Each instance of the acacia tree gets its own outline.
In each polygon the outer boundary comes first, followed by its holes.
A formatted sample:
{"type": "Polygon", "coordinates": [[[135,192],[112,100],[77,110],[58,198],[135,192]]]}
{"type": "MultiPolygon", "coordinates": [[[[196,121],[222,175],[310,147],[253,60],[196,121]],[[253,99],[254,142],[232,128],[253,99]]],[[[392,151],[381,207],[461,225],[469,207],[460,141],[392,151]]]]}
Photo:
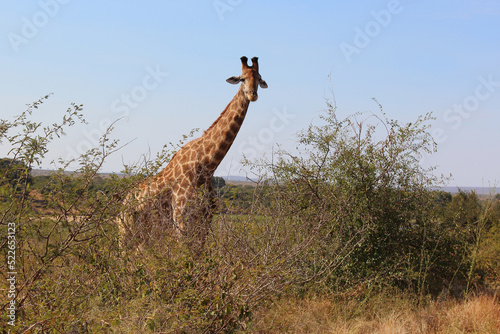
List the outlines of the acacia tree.
{"type": "MultiPolygon", "coordinates": [[[[59,303],[66,303],[70,308],[82,302],[77,293],[75,300],[68,300],[67,295],[54,293],[58,289],[68,289],[79,285],[73,285],[66,280],[64,272],[69,275],[69,270],[62,270],[62,263],[68,263],[76,246],[86,244],[101,233],[100,228],[110,206],[99,197],[89,198],[87,189],[105,159],[116,147],[116,142],[109,142],[104,136],[99,147],[84,154],[82,167],[75,176],[69,175],[62,169],[51,176],[52,191],[48,192],[48,209],[54,214],[46,217],[35,204],[30,186],[31,182],[31,168],[41,162],[48,150],[48,144],[56,138],[63,136],[67,127],[74,125],[78,121],[84,122],[81,112],[82,105],[73,104],[68,109],[60,122],[47,126],[42,123],[33,121],[30,116],[49,98],[48,94],[32,104],[12,121],[2,120],[2,128],[0,140],[10,146],[7,160],[11,163],[4,165],[0,183],[11,185],[4,192],[0,222],[1,234],[9,238],[2,238],[2,253],[12,261],[2,263],[2,286],[6,281],[9,272],[15,272],[15,288],[8,298],[2,299],[1,309],[5,310],[10,304],[15,303],[16,313],[15,329],[30,329],[45,330],[44,322],[54,321],[52,317],[60,310],[59,303]],[[76,182],[75,193],[70,196],[64,189],[68,182],[76,182]],[[54,282],[54,272],[59,274],[59,286],[50,286],[50,282],[54,282]],[[4,247],[8,241],[10,247],[4,247]]],[[[72,162],[65,162],[65,168],[72,162]]],[[[60,316],[67,320],[67,315],[60,316]]]]}
{"type": "Polygon", "coordinates": [[[328,111],[320,117],[321,125],[312,124],[305,130],[299,133],[297,152],[292,152],[281,149],[269,160],[261,162],[255,166],[272,184],[270,209],[268,215],[279,215],[288,230],[288,234],[294,241],[307,240],[308,246],[300,258],[293,263],[306,282],[313,277],[335,290],[352,287],[389,285],[404,288],[411,288],[423,292],[442,284],[443,276],[453,276],[457,269],[453,260],[448,267],[442,267],[448,255],[447,251],[459,242],[443,222],[436,221],[434,214],[435,193],[431,190],[445,179],[434,176],[432,167],[426,168],[420,162],[423,156],[435,152],[436,146],[429,132],[431,114],[419,117],[413,122],[406,124],[387,118],[380,107],[380,115],[360,113],[338,120],[335,106],[329,105],[328,111]]]}

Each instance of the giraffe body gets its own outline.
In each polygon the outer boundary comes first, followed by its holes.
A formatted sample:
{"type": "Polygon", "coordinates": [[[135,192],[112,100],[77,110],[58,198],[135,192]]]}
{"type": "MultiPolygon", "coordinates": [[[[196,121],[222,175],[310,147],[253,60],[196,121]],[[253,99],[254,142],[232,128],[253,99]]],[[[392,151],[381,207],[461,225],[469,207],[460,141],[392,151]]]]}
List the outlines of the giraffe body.
{"type": "Polygon", "coordinates": [[[262,80],[258,70],[258,61],[256,57],[252,58],[252,66],[247,66],[247,57],[242,57],[242,76],[227,78],[228,82],[234,84],[242,82],[237,93],[218,118],[204,133],[201,137],[194,140],[181,147],[168,164],[160,173],[142,183],[126,196],[125,203],[125,209],[119,217],[118,222],[120,233],[120,242],[121,246],[130,245],[137,247],[146,244],[153,239],[159,239],[165,233],[171,233],[186,240],[189,247],[198,252],[203,248],[215,207],[215,195],[212,183],[213,174],[231,146],[242,124],[251,101],[256,101],[258,97],[257,92],[257,87],[267,88],[267,84],[262,80]]]}

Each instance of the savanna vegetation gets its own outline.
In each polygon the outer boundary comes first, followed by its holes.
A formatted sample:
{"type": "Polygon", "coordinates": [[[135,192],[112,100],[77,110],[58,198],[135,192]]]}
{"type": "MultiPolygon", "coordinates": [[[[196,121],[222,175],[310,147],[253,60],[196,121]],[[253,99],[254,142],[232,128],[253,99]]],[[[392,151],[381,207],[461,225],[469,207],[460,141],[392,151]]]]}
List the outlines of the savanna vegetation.
{"type": "Polygon", "coordinates": [[[124,250],[119,248],[116,216],[124,209],[122,199],[141,180],[156,173],[168,162],[178,145],[167,146],[154,158],[124,168],[123,173],[103,177],[100,173],[104,162],[120,148],[120,142],[111,139],[112,128],[101,138],[100,146],[87,152],[74,161],[60,161],[61,168],[47,176],[33,176],[31,170],[36,168],[48,151],[50,143],[59,139],[67,128],[83,119],[81,105],[72,104],[59,123],[48,125],[34,122],[31,117],[48,97],[44,97],[12,120],[0,120],[0,141],[11,149],[9,155],[0,161],[0,224],[2,261],[0,271],[1,305],[0,330],[20,333],[458,333],[500,333],[500,300],[496,293],[500,276],[500,198],[463,191],[453,195],[436,189],[447,181],[420,164],[421,157],[437,150],[429,131],[432,115],[421,116],[411,123],[403,123],[386,117],[382,110],[376,114],[356,114],[339,120],[335,106],[329,105],[319,121],[298,134],[296,151],[279,150],[268,160],[246,162],[255,182],[251,186],[233,185],[217,178],[214,182],[218,197],[218,212],[214,217],[203,254],[195,254],[172,237],[165,236],[154,249],[124,250]],[[76,163],[80,168],[68,174],[68,167],[76,163]]]}

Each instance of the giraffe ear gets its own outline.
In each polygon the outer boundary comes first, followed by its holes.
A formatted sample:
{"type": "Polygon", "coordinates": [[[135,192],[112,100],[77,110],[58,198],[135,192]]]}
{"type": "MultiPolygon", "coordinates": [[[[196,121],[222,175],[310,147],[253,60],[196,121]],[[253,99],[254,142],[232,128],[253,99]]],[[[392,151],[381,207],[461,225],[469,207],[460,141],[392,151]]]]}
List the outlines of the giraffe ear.
{"type": "Polygon", "coordinates": [[[231,76],[233,77],[228,78],[226,81],[231,84],[237,84],[241,82],[243,80],[239,77],[231,76]]]}
{"type": "Polygon", "coordinates": [[[263,80],[261,80],[263,79],[259,80],[259,86],[264,89],[264,88],[268,88],[268,87],[267,83],[263,80]]]}

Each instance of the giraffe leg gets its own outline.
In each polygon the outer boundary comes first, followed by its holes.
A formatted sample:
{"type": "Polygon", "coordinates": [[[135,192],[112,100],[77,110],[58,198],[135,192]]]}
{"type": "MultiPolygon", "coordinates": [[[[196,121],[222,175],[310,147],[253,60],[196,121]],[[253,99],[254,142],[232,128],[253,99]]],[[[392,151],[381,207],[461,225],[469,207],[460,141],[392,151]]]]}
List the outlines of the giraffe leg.
{"type": "Polygon", "coordinates": [[[123,214],[120,214],[116,219],[116,223],[118,227],[119,238],[118,241],[119,250],[122,252],[124,251],[125,245],[125,239],[126,229],[125,229],[123,220],[124,220],[123,214]]]}
{"type": "Polygon", "coordinates": [[[179,240],[187,245],[190,250],[195,256],[199,256],[202,251],[206,234],[207,234],[208,230],[205,225],[202,213],[203,210],[199,208],[201,203],[196,196],[190,196],[190,198],[183,200],[177,202],[174,209],[173,216],[174,232],[179,240]]]}
{"type": "Polygon", "coordinates": [[[133,226],[133,215],[125,212],[120,214],[117,218],[117,222],[119,235],[118,243],[119,249],[122,255],[125,255],[127,249],[134,248],[136,244],[134,238],[134,234],[131,229],[133,226]]]}
{"type": "Polygon", "coordinates": [[[177,206],[176,206],[173,211],[173,227],[174,235],[178,238],[180,238],[187,233],[185,229],[186,225],[184,219],[185,219],[183,213],[183,207],[177,206]]]}
{"type": "Polygon", "coordinates": [[[199,210],[196,216],[196,220],[195,224],[196,228],[196,239],[198,249],[203,249],[206,242],[207,237],[209,229],[213,216],[213,214],[216,208],[215,191],[212,182],[211,177],[200,189],[200,202],[198,206],[199,210]]]}
{"type": "Polygon", "coordinates": [[[184,209],[186,205],[187,200],[185,187],[181,186],[184,180],[178,180],[172,187],[170,203],[172,214],[173,233],[179,240],[185,232],[184,213],[184,209]]]}

